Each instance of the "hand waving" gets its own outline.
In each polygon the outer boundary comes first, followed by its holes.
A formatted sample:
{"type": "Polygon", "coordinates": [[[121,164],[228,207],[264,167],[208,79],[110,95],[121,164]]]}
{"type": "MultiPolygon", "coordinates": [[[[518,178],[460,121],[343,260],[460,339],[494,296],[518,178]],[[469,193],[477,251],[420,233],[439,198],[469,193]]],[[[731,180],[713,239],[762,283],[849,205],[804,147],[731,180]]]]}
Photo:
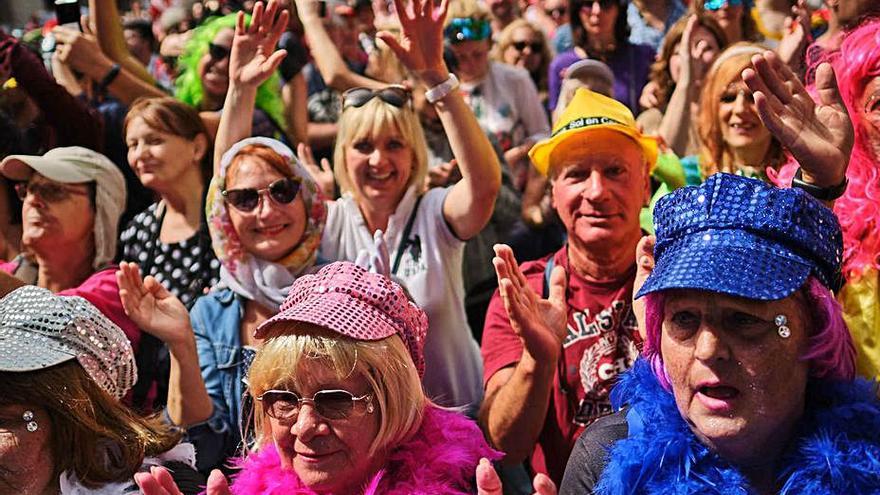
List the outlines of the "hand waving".
{"type": "Polygon", "coordinates": [[[761,119],[770,131],[796,159],[803,171],[805,180],[821,187],[833,187],[843,182],[854,140],[853,126],[839,92],[832,67],[827,62],[819,66],[816,75],[816,88],[820,101],[819,105],[814,102],[796,75],[772,52],[768,51],[761,55],[755,55],[752,59],[753,68],[744,69],[742,78],[753,93],[756,106],[761,119]]]}
{"type": "Polygon", "coordinates": [[[556,266],[551,273],[548,299],[541,299],[528,284],[517,263],[510,247],[505,245],[495,245],[496,256],[493,261],[499,283],[499,291],[513,330],[522,339],[524,347],[536,361],[550,360],[555,363],[561,349],[561,345],[567,331],[566,274],[562,267],[556,266]]]}
{"type": "Polygon", "coordinates": [[[188,311],[178,298],[173,295],[152,276],[142,279],[138,265],[134,263],[121,262],[116,274],[120,298],[126,313],[133,322],[146,332],[156,337],[170,346],[192,337],[192,333],[188,311]]]}
{"type": "Polygon", "coordinates": [[[401,0],[394,1],[402,29],[400,40],[388,31],[379,32],[377,36],[388,45],[405,67],[429,85],[434,86],[448,77],[448,72],[443,57],[443,37],[444,21],[447,13],[449,0],[442,0],[438,8],[433,0],[412,0],[408,4],[401,0]]]}
{"type": "Polygon", "coordinates": [[[250,26],[245,27],[245,16],[243,12],[238,13],[234,37],[230,57],[229,75],[232,82],[240,86],[257,87],[270,77],[276,70],[286,54],[285,50],[276,50],[277,43],[288,24],[289,12],[283,9],[279,10],[279,3],[275,0],[270,0],[265,8],[263,2],[257,2],[253,10],[250,26]]]}
{"type": "MultiPolygon", "coordinates": [[[[137,473],[134,477],[135,481],[140,489],[142,494],[147,495],[183,495],[177,486],[168,470],[163,467],[152,467],[149,473],[137,473]]],[[[207,495],[231,495],[228,483],[224,475],[220,471],[215,469],[211,473],[208,479],[206,490],[207,495]]]]}

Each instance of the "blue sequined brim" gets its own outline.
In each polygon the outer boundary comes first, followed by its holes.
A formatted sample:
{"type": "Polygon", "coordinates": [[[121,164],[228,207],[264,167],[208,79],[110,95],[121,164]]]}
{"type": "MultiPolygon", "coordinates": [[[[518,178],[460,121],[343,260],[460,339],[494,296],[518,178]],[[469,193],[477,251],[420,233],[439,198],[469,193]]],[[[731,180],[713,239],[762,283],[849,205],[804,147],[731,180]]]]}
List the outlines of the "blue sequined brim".
{"type": "Polygon", "coordinates": [[[674,240],[664,246],[658,245],[655,253],[658,258],[653,271],[637,294],[637,298],[653,292],[671,289],[691,289],[715,292],[757,300],[778,300],[789,296],[804,284],[811,271],[811,266],[804,259],[782,245],[741,230],[720,230],[711,229],[692,233],[686,237],[674,240]]]}

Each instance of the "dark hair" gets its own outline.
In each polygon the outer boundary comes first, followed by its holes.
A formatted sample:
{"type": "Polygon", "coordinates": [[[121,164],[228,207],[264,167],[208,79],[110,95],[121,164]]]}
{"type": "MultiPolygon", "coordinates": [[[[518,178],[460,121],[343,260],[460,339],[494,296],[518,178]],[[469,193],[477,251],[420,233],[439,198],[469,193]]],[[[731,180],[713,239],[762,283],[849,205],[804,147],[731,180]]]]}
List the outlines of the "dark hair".
{"type": "Polygon", "coordinates": [[[151,24],[148,20],[140,19],[134,19],[128,21],[123,24],[123,29],[136,31],[138,35],[149,43],[151,50],[155,51],[157,47],[157,42],[153,33],[151,24]]]}
{"type": "Polygon", "coordinates": [[[71,360],[48,368],[26,372],[0,372],[0,405],[21,405],[45,408],[51,421],[51,435],[49,445],[53,459],[55,480],[64,471],[74,472],[86,487],[95,488],[108,482],[121,482],[129,480],[141,465],[145,456],[155,456],[167,451],[177,444],[181,436],[158,418],[143,418],[129,409],[97,385],[87,374],[77,360],[71,360]]]}
{"type": "MultiPolygon", "coordinates": [[[[570,0],[569,5],[569,23],[571,27],[573,41],[574,45],[588,51],[588,35],[579,15],[580,10],[584,7],[592,4],[593,0],[570,0]]],[[[618,47],[628,40],[630,32],[626,14],[628,0],[613,0],[618,9],[618,13],[614,28],[614,37],[618,47]]]]}

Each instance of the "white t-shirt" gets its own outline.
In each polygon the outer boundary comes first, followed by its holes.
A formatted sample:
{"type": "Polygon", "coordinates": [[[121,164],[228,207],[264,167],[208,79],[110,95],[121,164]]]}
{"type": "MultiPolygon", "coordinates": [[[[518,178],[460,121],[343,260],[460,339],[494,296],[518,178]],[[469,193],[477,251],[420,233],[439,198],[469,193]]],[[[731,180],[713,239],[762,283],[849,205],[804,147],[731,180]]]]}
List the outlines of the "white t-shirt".
{"type": "MultiPolygon", "coordinates": [[[[399,268],[393,276],[407,289],[414,300],[428,315],[429,326],[425,346],[426,369],[423,383],[429,398],[443,406],[478,406],[482,398],[482,364],[477,343],[473,338],[466,319],[462,273],[462,263],[464,243],[451,231],[442,213],[443,204],[449,188],[436,188],[424,193],[408,238],[412,241],[405,245],[399,268]]],[[[327,221],[321,245],[321,256],[327,260],[342,261],[354,261],[361,249],[373,249],[373,233],[369,230],[354,198],[349,193],[329,205],[327,221]]],[[[385,239],[389,252],[392,267],[401,243],[401,237],[417,199],[415,187],[410,187],[389,219],[385,239]]]]}

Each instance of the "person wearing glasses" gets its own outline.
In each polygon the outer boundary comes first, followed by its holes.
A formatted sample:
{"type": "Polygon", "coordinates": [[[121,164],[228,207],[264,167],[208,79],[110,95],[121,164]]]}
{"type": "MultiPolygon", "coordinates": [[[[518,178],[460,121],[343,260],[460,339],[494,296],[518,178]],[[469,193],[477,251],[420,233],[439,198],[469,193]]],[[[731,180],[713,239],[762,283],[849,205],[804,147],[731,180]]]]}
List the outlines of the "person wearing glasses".
{"type": "MultiPolygon", "coordinates": [[[[524,190],[528,175],[528,164],[527,153],[532,144],[550,133],[548,113],[542,107],[538,88],[530,76],[531,69],[517,70],[504,63],[490,59],[493,33],[488,11],[474,0],[461,0],[450,3],[450,11],[444,31],[445,40],[456,61],[455,74],[461,79],[461,88],[467,103],[473,110],[482,129],[503,151],[506,164],[510,168],[515,188],[520,191],[524,190]]],[[[534,51],[530,45],[523,48],[534,51]]]]}
{"type": "Polygon", "coordinates": [[[551,53],[543,32],[534,25],[523,19],[517,19],[509,24],[499,35],[491,54],[492,60],[527,70],[541,98],[542,104],[546,100],[547,84],[547,73],[551,57],[551,53]]]}
{"type": "Polygon", "coordinates": [[[649,68],[655,57],[655,50],[649,46],[629,42],[629,29],[626,17],[627,1],[617,0],[572,0],[569,5],[569,15],[574,45],[572,49],[558,54],[551,63],[549,71],[549,92],[548,107],[553,110],[556,106],[565,69],[578,60],[585,58],[597,59],[607,64],[614,74],[614,98],[623,103],[635,114],[639,109],[638,102],[642,90],[647,80],[649,68]]]}
{"type": "MultiPolygon", "coordinates": [[[[475,423],[456,412],[438,407],[427,397],[420,381],[429,364],[423,350],[429,330],[426,314],[409,299],[402,287],[388,278],[347,262],[336,262],[322,268],[319,272],[298,277],[278,313],[257,328],[257,337],[265,340],[248,373],[249,391],[255,406],[256,447],[242,460],[230,486],[220,472],[211,473],[207,487],[208,495],[267,495],[287,493],[352,493],[402,495],[421,493],[462,495],[475,493],[474,474],[480,458],[498,459],[499,453],[489,447],[475,423]]],[[[135,476],[145,495],[178,494],[167,470],[161,469],[135,476]]]]}
{"type": "MultiPolygon", "coordinates": [[[[203,473],[222,465],[242,447],[242,426],[248,426],[247,407],[242,401],[246,390],[243,380],[261,340],[254,338],[255,328],[277,312],[296,277],[314,267],[326,216],[326,208],[318,187],[287,146],[270,138],[247,138],[229,147],[224,139],[239,125],[244,136],[251,119],[240,119],[241,113],[232,110],[221,117],[214,173],[208,190],[205,209],[211,245],[221,265],[219,286],[196,300],[188,315],[186,306],[153,276],[142,278],[136,264],[122,263],[118,274],[121,298],[128,313],[142,328],[161,339],[170,351],[171,368],[166,415],[169,421],[184,428],[199,454],[198,465],[203,473]]],[[[257,54],[264,48],[271,53],[288,20],[286,11],[276,16],[277,4],[271,3],[266,11],[260,3],[248,28],[240,14],[232,47],[234,56],[230,71],[234,76],[229,93],[255,95],[263,78],[274,72],[282,57],[277,55],[268,61],[257,54]]]]}

